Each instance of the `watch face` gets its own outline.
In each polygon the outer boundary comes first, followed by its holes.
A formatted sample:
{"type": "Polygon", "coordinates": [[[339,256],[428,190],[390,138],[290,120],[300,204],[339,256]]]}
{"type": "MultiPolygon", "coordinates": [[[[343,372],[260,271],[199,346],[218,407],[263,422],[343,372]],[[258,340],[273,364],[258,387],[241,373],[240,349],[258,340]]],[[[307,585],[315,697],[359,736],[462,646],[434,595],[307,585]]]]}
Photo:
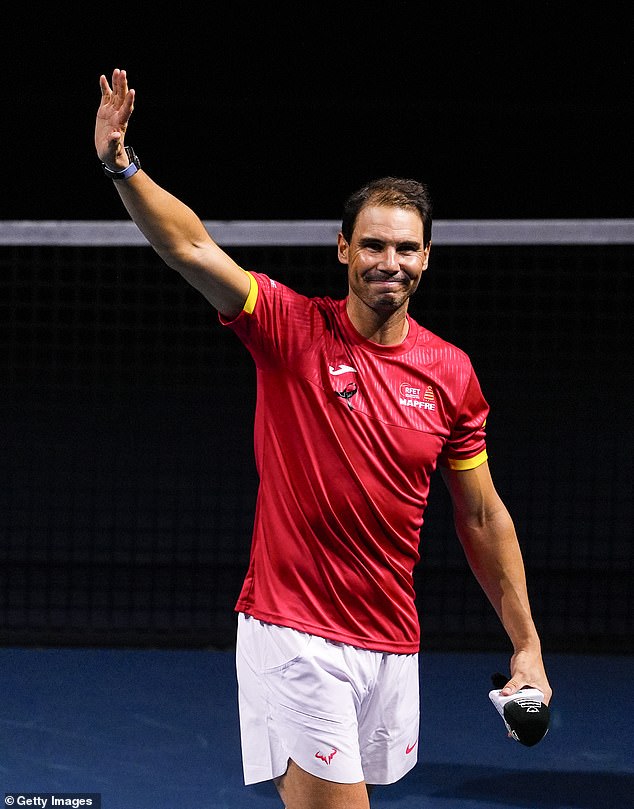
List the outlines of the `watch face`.
{"type": "Polygon", "coordinates": [[[134,164],[138,168],[140,168],[140,161],[136,154],[131,146],[127,146],[125,149],[131,164],[134,164]]]}

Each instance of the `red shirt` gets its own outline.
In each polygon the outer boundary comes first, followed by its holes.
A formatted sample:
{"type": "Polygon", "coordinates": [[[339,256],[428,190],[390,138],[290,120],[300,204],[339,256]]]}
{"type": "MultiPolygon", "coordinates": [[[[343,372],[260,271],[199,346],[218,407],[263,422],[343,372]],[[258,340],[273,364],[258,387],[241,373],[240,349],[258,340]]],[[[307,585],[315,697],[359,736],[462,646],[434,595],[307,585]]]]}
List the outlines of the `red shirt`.
{"type": "Polygon", "coordinates": [[[400,653],[418,652],[420,635],[413,583],[413,568],[419,560],[418,544],[432,473],[438,463],[455,468],[473,468],[486,460],[484,425],[489,410],[467,355],[408,318],[409,331],[404,343],[385,347],[367,340],[357,333],[346,314],[346,300],[305,297],[263,275],[252,273],[252,290],[244,310],[229,324],[251,353],[257,368],[257,399],[254,436],[259,485],[250,563],[236,609],[262,620],[364,648],[400,653]]]}

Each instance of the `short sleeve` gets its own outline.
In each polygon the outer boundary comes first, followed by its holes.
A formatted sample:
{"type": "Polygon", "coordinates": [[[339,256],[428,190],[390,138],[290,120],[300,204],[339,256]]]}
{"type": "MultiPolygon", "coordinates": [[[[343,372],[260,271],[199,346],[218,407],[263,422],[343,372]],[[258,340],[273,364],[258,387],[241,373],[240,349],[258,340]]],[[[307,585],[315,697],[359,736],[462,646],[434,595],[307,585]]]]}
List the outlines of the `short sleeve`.
{"type": "Polygon", "coordinates": [[[439,458],[439,465],[448,468],[456,470],[466,470],[474,468],[484,463],[487,459],[485,426],[489,412],[489,406],[483,395],[477,378],[472,367],[471,372],[448,439],[439,458]]]}

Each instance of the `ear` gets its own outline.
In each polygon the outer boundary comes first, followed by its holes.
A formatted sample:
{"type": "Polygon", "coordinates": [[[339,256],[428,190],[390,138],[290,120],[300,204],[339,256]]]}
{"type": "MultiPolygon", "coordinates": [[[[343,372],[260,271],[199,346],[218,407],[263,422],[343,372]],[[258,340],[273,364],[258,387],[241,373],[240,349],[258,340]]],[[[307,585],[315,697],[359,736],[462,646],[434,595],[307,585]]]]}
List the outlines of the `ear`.
{"type": "Polygon", "coordinates": [[[344,264],[348,264],[348,256],[349,246],[342,233],[343,232],[339,232],[337,239],[338,259],[340,263],[344,264]]]}
{"type": "Polygon", "coordinates": [[[431,239],[424,249],[423,254],[423,266],[422,268],[423,272],[428,269],[430,252],[432,243],[431,239]]]}

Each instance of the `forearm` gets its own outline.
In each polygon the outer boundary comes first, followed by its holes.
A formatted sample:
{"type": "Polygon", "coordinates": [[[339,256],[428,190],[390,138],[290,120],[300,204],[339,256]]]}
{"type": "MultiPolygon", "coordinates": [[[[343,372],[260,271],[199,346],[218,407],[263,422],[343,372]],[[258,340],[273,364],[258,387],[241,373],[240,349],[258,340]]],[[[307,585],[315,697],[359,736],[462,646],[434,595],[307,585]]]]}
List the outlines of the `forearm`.
{"type": "Polygon", "coordinates": [[[455,526],[471,569],[499,617],[511,641],[514,651],[511,661],[511,678],[504,690],[507,695],[528,684],[541,688],[548,703],[552,693],[543,665],[540,640],[531,613],[523,558],[511,516],[494,488],[487,462],[471,470],[461,472],[443,469],[443,475],[453,500],[455,526]]]}
{"type": "Polygon", "coordinates": [[[539,649],[540,643],[532,616],[528,594],[524,563],[512,520],[505,507],[500,503],[493,513],[487,514],[480,521],[456,518],[456,529],[472,571],[496,612],[516,651],[523,649],[539,649]]]}

